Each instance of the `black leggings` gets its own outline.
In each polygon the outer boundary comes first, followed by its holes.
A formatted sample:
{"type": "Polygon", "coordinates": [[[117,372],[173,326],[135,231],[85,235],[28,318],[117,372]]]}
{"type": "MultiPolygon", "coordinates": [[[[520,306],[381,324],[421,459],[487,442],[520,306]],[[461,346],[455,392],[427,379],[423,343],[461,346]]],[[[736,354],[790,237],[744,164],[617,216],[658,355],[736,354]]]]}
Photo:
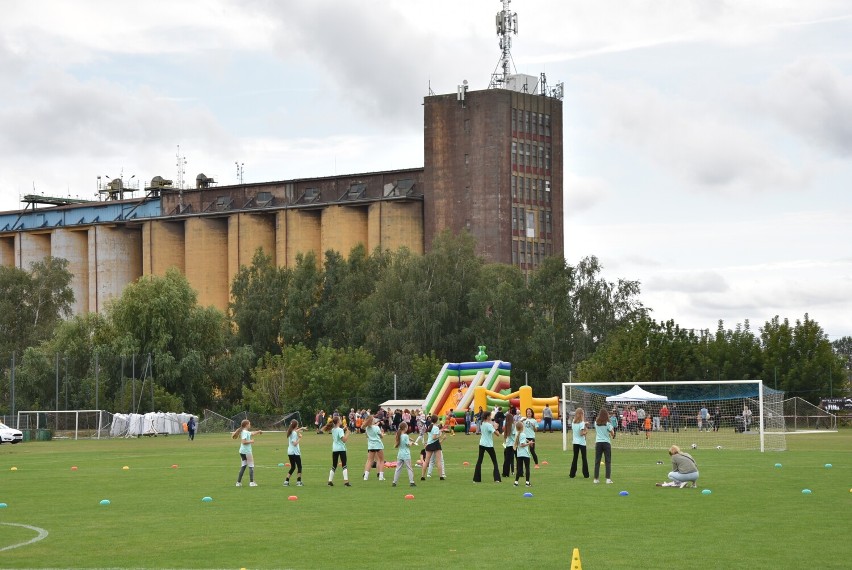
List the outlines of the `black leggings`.
{"type": "Polygon", "coordinates": [[[481,445],[479,447],[479,453],[477,463],[475,468],[473,482],[481,482],[481,470],[484,454],[487,452],[493,463],[493,475],[494,481],[499,481],[501,480],[495,452],[493,447],[485,447],[481,445]]]}
{"type": "Polygon", "coordinates": [[[595,458],[594,479],[599,479],[600,466],[601,458],[604,457],[605,467],[605,475],[607,479],[611,479],[611,444],[607,442],[596,442],[595,453],[595,458]]]}
{"type": "Polygon", "coordinates": [[[587,449],[586,445],[577,444],[573,444],[573,457],[569,473],[569,477],[574,478],[577,472],[578,455],[582,455],[582,473],[585,478],[589,478],[589,473],[587,459],[587,449]]]}
{"type": "Polygon", "coordinates": [[[502,473],[502,477],[509,477],[514,470],[515,466],[515,451],[513,446],[509,445],[504,450],[504,459],[502,473]]]}
{"type": "Polygon", "coordinates": [[[533,461],[535,465],[538,465],[539,463],[538,457],[535,448],[535,439],[533,438],[528,438],[528,442],[530,443],[529,448],[533,461]]]}
{"type": "Polygon", "coordinates": [[[294,471],[301,475],[302,471],[302,464],[300,455],[288,455],[291,467],[290,468],[287,479],[294,473],[294,471]]]}
{"type": "Polygon", "coordinates": [[[516,483],[525,473],[525,478],[528,483],[530,480],[530,458],[518,456],[517,459],[517,465],[515,477],[516,483]]]}
{"type": "Polygon", "coordinates": [[[333,451],[332,455],[333,465],[333,469],[336,469],[338,464],[338,460],[340,460],[341,466],[344,470],[347,468],[347,451],[333,451]]]}

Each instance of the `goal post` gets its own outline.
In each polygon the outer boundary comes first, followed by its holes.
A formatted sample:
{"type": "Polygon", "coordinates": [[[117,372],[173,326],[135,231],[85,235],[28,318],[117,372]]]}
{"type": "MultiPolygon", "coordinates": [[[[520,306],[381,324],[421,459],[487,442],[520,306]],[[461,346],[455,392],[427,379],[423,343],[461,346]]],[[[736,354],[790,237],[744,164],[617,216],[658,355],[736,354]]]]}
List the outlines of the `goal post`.
{"type": "Polygon", "coordinates": [[[59,411],[53,410],[49,411],[41,410],[17,411],[17,430],[48,430],[54,438],[67,438],[71,439],[88,438],[100,439],[101,435],[107,436],[109,431],[110,413],[102,410],[63,410],[59,411]]]}
{"type": "MultiPolygon", "coordinates": [[[[668,449],[673,443],[682,447],[778,451],[786,449],[783,392],[766,387],[761,380],[721,380],[686,382],[674,381],[644,382],[562,383],[563,427],[563,452],[571,447],[571,424],[577,407],[583,407],[587,424],[591,428],[598,412],[603,408],[616,417],[616,436],[611,444],[617,449],[668,449]]],[[[593,444],[595,437],[587,438],[588,445],[593,444]]]]}

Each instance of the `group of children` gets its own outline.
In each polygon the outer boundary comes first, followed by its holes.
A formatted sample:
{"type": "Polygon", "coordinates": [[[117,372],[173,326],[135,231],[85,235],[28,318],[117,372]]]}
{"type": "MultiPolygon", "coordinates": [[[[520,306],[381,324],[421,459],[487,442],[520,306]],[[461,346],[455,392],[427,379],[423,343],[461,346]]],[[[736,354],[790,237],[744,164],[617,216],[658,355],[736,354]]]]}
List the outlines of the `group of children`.
{"type": "MultiPolygon", "coordinates": [[[[539,426],[532,409],[527,408],[524,418],[510,410],[503,427],[491,420],[491,412],[485,412],[480,428],[479,453],[473,476],[474,483],[480,483],[483,459],[486,454],[492,459],[494,483],[499,483],[513,471],[515,475],[514,486],[518,486],[522,476],[527,487],[531,486],[531,460],[538,467],[538,459],[535,449],[535,433],[539,426]],[[504,437],[504,459],[501,473],[494,448],[494,434],[504,437]]],[[[579,467],[585,479],[590,476],[587,458],[587,433],[593,428],[595,436],[594,484],[600,483],[600,465],[605,464],[605,482],[611,485],[611,442],[616,436],[617,416],[611,416],[604,407],[600,410],[592,423],[587,422],[583,408],[576,408],[571,425],[573,453],[569,477],[575,478],[579,467]]],[[[395,433],[394,446],[398,451],[392,486],[397,486],[402,471],[406,470],[410,487],[416,487],[411,447],[424,443],[420,462],[422,482],[430,475],[434,466],[440,466],[440,481],[446,478],[441,444],[452,428],[451,422],[443,425],[435,414],[429,417],[429,429],[411,441],[408,422],[399,423],[395,433]]],[[[347,442],[351,433],[343,417],[336,416],[322,429],[332,434],[332,465],[326,485],[333,486],[336,469],[341,466],[344,486],[351,487],[347,464],[347,442]]],[[[378,480],[384,481],[385,460],[383,439],[385,434],[373,416],[367,416],[362,425],[362,430],[367,436],[368,455],[364,468],[364,480],[368,480],[373,468],[377,468],[378,480]]],[[[249,486],[255,487],[252,445],[256,436],[262,434],[262,430],[252,431],[250,421],[246,418],[231,436],[240,440],[239,454],[242,461],[235,486],[241,487],[245,470],[249,471],[249,486]]],[[[304,429],[296,420],[291,420],[287,431],[289,471],[282,485],[289,486],[292,475],[296,473],[296,486],[303,486],[300,444],[304,429]]],[[[665,486],[694,484],[698,477],[698,471],[693,458],[673,445],[669,454],[673,456],[673,472],[668,476],[675,483],[659,484],[665,486]]]]}
{"type": "MultiPolygon", "coordinates": [[[[516,487],[521,477],[525,477],[527,486],[531,486],[530,459],[534,460],[537,467],[538,459],[535,449],[535,432],[538,426],[531,409],[527,409],[526,417],[508,415],[503,430],[486,412],[480,428],[480,451],[474,475],[474,482],[479,482],[484,454],[488,453],[494,465],[495,482],[500,482],[501,478],[494,449],[494,433],[504,437],[504,455],[503,476],[508,477],[511,471],[516,471],[515,482],[516,487]]],[[[440,480],[446,479],[441,442],[454,431],[454,418],[449,413],[445,423],[441,423],[437,415],[430,416],[422,423],[421,432],[413,443],[409,435],[409,424],[402,421],[396,428],[394,445],[397,450],[397,461],[392,485],[396,486],[403,470],[407,471],[410,486],[416,486],[410,448],[424,442],[420,463],[422,482],[430,475],[434,466],[440,466],[440,480]]],[[[351,433],[344,417],[336,415],[321,429],[332,434],[332,464],[327,484],[333,487],[336,468],[341,467],[344,485],[351,486],[348,473],[346,444],[351,433]]],[[[361,430],[367,437],[368,454],[364,469],[364,480],[368,480],[372,469],[376,467],[379,480],[384,481],[385,460],[383,439],[385,434],[374,416],[370,415],[362,422],[361,430]]],[[[251,422],[246,418],[232,434],[233,439],[239,438],[241,465],[235,486],[242,486],[242,479],[248,467],[250,486],[258,486],[254,479],[254,464],[252,448],[256,436],[262,434],[262,430],[251,431],[251,422]]],[[[302,486],[302,469],[300,445],[304,429],[296,420],[291,420],[287,431],[289,471],[283,484],[289,487],[292,474],[297,473],[296,486],[302,486]]]]}

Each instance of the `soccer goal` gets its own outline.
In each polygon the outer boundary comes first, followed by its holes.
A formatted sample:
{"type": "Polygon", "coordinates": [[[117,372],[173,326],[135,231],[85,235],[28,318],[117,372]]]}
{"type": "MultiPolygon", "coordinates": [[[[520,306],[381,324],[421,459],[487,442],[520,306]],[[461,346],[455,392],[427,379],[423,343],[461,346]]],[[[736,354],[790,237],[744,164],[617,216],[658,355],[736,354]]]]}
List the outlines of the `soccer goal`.
{"type": "MultiPolygon", "coordinates": [[[[786,450],[783,392],[766,387],[760,380],[730,380],[726,381],[571,383],[562,383],[563,427],[563,451],[571,447],[570,427],[576,408],[583,407],[586,421],[591,429],[599,411],[603,408],[616,419],[616,436],[611,445],[619,449],[668,449],[673,443],[683,448],[702,448],[777,451],[786,450]]],[[[590,446],[595,440],[587,437],[590,446]]]]}
{"type": "Polygon", "coordinates": [[[49,431],[52,438],[65,438],[69,439],[92,438],[100,439],[103,434],[104,438],[109,435],[110,414],[102,410],[65,410],[61,411],[19,411],[17,415],[17,430],[33,430],[37,433],[44,431],[49,431]]]}
{"type": "Polygon", "coordinates": [[[799,433],[807,433],[819,431],[837,431],[837,417],[833,414],[798,397],[795,397],[784,400],[783,405],[785,424],[787,432],[799,433]]]}

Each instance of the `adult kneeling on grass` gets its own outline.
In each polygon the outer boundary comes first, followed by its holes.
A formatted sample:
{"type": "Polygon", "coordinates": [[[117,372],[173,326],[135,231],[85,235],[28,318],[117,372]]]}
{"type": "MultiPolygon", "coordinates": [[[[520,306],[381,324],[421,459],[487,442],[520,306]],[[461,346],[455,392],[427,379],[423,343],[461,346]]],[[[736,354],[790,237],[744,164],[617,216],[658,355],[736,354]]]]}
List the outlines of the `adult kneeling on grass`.
{"type": "Polygon", "coordinates": [[[672,445],[669,451],[672,461],[672,471],[667,475],[670,481],[663,483],[657,483],[657,486],[670,487],[678,487],[683,488],[687,486],[696,487],[696,483],[699,477],[699,472],[695,460],[689,453],[681,452],[680,448],[676,445],[672,445]]]}

